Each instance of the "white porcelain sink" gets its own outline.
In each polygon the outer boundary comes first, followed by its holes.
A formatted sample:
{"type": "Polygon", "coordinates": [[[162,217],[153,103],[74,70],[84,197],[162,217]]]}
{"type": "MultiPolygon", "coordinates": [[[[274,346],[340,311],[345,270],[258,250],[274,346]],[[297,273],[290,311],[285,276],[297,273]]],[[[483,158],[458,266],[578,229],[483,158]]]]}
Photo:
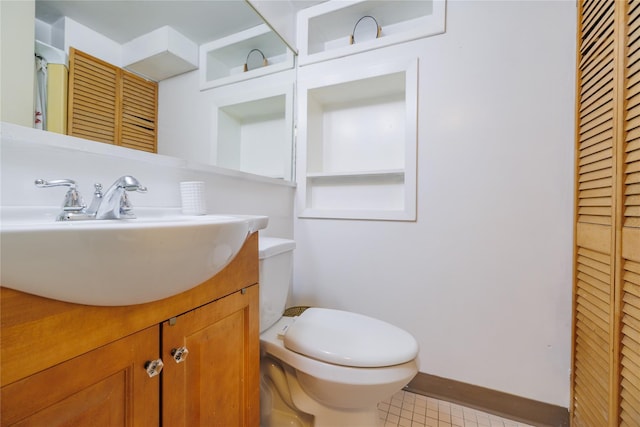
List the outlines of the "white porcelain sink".
{"type": "Polygon", "coordinates": [[[176,209],[136,209],[137,219],[125,220],[96,220],[69,222],[55,222],[56,208],[3,208],[0,215],[0,286],[10,288],[53,299],[82,304],[108,306],[140,304],[166,298],[193,288],[218,273],[236,256],[249,234],[266,227],[268,220],[266,216],[225,215],[182,216],[176,209]]]}

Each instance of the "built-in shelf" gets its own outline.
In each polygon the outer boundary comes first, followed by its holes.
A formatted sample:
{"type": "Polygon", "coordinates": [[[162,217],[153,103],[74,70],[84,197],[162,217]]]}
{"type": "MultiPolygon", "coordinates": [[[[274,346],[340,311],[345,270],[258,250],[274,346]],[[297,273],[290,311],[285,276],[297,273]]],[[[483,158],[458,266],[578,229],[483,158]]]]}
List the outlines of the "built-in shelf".
{"type": "Polygon", "coordinates": [[[299,66],[357,53],[407,41],[443,33],[445,29],[445,18],[446,0],[399,1],[395,0],[331,0],[300,11],[297,19],[298,35],[297,44],[299,51],[299,66]],[[372,31],[368,29],[370,22],[363,22],[363,30],[356,32],[357,37],[352,45],[350,38],[358,21],[365,16],[372,16],[381,28],[378,38],[374,27],[372,31]]]}
{"type": "Polygon", "coordinates": [[[293,68],[294,64],[294,54],[286,45],[267,25],[263,24],[258,26],[200,46],[200,89],[204,90],[266,75],[293,68]],[[266,59],[267,64],[262,66],[245,71],[245,66],[249,53],[254,49],[259,49],[266,59]]]}
{"type": "Polygon", "coordinates": [[[234,96],[223,99],[216,99],[216,113],[213,118],[213,126],[215,138],[213,145],[211,163],[222,167],[273,178],[280,178],[288,181],[292,180],[293,113],[293,83],[234,91],[234,96]]]}
{"type": "Polygon", "coordinates": [[[164,26],[134,39],[122,45],[122,55],[123,67],[148,79],[158,82],[198,68],[198,47],[196,43],[169,26],[164,26]]]}
{"type": "Polygon", "coordinates": [[[300,195],[298,199],[298,216],[309,218],[331,218],[397,220],[416,220],[416,169],[418,61],[414,58],[396,58],[396,61],[368,66],[353,67],[349,64],[325,64],[318,70],[309,70],[299,75],[298,88],[299,106],[298,149],[298,167],[297,182],[300,195]],[[335,67],[345,67],[342,73],[335,67]]]}

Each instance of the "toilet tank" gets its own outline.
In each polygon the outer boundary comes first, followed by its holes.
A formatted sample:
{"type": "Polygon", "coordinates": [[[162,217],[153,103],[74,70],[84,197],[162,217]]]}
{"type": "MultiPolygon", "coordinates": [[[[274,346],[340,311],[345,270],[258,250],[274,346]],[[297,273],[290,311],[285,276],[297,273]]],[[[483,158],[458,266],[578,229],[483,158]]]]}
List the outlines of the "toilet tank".
{"type": "Polygon", "coordinates": [[[292,279],[293,259],[293,250],[295,246],[295,241],[286,239],[259,236],[259,275],[260,297],[260,332],[266,330],[281,318],[286,306],[292,279]]]}

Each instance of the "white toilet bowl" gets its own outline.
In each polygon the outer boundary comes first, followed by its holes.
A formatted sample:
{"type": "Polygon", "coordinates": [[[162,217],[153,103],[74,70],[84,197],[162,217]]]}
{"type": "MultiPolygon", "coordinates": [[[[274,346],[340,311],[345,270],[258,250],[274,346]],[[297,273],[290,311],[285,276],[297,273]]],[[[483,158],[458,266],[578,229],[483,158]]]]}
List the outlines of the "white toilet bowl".
{"type": "MultiPolygon", "coordinates": [[[[262,376],[273,389],[270,393],[277,393],[292,403],[291,411],[299,416],[298,412],[314,416],[313,424],[297,424],[318,427],[356,426],[371,427],[376,426],[378,422],[377,404],[401,389],[416,375],[418,368],[416,359],[417,344],[406,355],[407,361],[389,366],[371,367],[363,367],[333,364],[293,351],[285,347],[288,331],[283,336],[282,331],[288,328],[295,332],[297,319],[284,317],[273,326],[261,334],[261,347],[263,354],[262,376]],[[274,366],[265,371],[265,360],[274,366]],[[278,375],[283,375],[285,382],[280,378],[273,379],[278,375]],[[277,368],[281,372],[273,372],[277,368]]],[[[301,315],[302,321],[307,313],[338,317],[344,315],[353,316],[353,313],[322,309],[310,309],[301,315]]],[[[387,350],[397,350],[401,347],[391,344],[387,350]]],[[[337,354],[327,353],[327,358],[333,358],[337,354]]],[[[354,340],[353,344],[367,346],[354,340]]]]}
{"type": "MultiPolygon", "coordinates": [[[[377,404],[403,388],[418,372],[417,354],[419,349],[416,340],[407,332],[385,322],[362,315],[344,311],[318,308],[310,308],[297,317],[282,317],[262,322],[261,339],[261,427],[373,427],[379,424],[377,404]]],[[[261,264],[260,287],[272,287],[267,274],[264,278],[261,264]]],[[[271,301],[269,312],[273,313],[273,298],[265,297],[265,301],[271,301]]],[[[290,256],[292,248],[276,254],[290,256]]],[[[260,241],[262,263],[268,259],[262,257],[264,242],[260,241]]],[[[261,293],[271,291],[262,288],[261,293]]],[[[287,290],[290,283],[286,280],[287,290]]]]}

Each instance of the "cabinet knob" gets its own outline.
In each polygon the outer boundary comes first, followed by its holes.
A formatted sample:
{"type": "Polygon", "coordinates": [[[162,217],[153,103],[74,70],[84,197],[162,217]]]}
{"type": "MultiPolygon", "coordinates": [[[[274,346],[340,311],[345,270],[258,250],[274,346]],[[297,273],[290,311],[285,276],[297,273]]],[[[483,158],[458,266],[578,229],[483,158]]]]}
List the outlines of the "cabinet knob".
{"type": "Polygon", "coordinates": [[[162,370],[164,365],[161,359],[155,359],[157,360],[147,361],[144,366],[144,367],[147,373],[151,378],[158,375],[162,370]]]}
{"type": "Polygon", "coordinates": [[[183,346],[184,347],[175,348],[171,350],[171,354],[176,363],[180,363],[185,361],[187,356],[189,352],[187,348],[183,346]]]}

